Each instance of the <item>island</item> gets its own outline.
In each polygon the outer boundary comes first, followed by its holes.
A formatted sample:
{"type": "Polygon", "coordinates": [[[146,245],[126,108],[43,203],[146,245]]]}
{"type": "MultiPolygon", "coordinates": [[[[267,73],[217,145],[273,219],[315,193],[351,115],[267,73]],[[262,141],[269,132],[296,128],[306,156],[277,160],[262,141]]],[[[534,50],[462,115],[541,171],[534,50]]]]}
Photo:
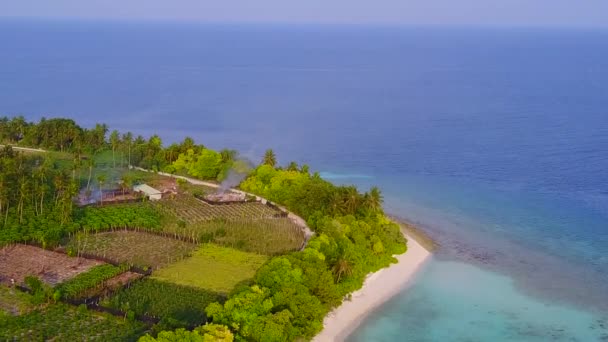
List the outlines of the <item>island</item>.
{"type": "Polygon", "coordinates": [[[280,167],[273,151],[269,149],[258,164],[230,149],[214,151],[186,136],[182,142],[166,146],[158,134],[147,138],[110,129],[104,123],[85,129],[71,119],[54,118],[31,122],[20,116],[0,117],[0,340],[84,340],[93,337],[101,340],[140,341],[324,341],[343,340],[365,316],[402,289],[431,254],[407,232],[407,228],[385,214],[382,194],[376,186],[363,193],[354,186],[337,186],[325,180],[307,166],[292,162],[280,167]]]}

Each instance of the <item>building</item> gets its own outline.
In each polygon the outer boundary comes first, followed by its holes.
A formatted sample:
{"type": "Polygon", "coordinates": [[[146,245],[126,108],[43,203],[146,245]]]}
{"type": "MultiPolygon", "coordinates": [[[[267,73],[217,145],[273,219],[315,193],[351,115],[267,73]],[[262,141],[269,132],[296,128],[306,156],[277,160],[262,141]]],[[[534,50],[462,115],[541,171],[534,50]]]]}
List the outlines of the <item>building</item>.
{"type": "Polygon", "coordinates": [[[146,184],[141,184],[139,185],[134,186],[133,191],[135,192],[142,193],[151,200],[159,200],[163,197],[161,191],[154,188],[146,184]]]}

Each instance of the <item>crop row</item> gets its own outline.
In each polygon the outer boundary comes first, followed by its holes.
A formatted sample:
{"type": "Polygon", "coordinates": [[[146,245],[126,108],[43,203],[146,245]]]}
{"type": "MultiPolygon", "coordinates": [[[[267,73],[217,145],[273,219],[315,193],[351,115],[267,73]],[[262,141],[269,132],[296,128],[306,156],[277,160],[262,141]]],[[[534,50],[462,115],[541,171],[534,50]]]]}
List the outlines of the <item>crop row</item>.
{"type": "Polygon", "coordinates": [[[163,201],[158,204],[159,208],[163,211],[189,223],[193,223],[221,218],[226,218],[235,219],[240,218],[244,219],[263,218],[272,218],[279,214],[279,212],[263,204],[257,202],[249,203],[243,203],[227,205],[210,205],[202,201],[190,196],[181,196],[174,200],[163,201]]]}
{"type": "Polygon", "coordinates": [[[103,300],[100,305],[125,312],[132,312],[136,315],[152,317],[161,319],[161,325],[167,325],[172,328],[181,327],[193,327],[203,324],[206,320],[204,309],[208,304],[220,300],[221,296],[214,292],[192,287],[147,278],[134,283],[118,292],[111,297],[103,300]]]}
{"type": "Polygon", "coordinates": [[[301,247],[305,239],[304,234],[298,225],[287,218],[263,218],[261,219],[215,219],[182,226],[176,225],[166,226],[165,229],[198,243],[213,242],[225,246],[239,249],[244,251],[268,255],[277,255],[296,250],[301,247]]]}

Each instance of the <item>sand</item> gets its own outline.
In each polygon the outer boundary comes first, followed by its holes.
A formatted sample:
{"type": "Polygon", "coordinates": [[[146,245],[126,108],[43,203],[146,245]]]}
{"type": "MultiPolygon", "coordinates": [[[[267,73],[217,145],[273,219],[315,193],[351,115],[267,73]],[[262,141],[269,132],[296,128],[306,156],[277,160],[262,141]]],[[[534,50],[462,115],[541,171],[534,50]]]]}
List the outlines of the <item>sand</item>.
{"type": "Polygon", "coordinates": [[[352,294],[351,300],[344,301],[342,305],[330,312],[324,321],[324,329],[312,341],[317,342],[343,341],[354,331],[367,315],[408,286],[411,279],[432,254],[408,234],[404,233],[408,241],[408,248],[407,252],[396,257],[399,262],[368,276],[362,288],[352,294]]]}

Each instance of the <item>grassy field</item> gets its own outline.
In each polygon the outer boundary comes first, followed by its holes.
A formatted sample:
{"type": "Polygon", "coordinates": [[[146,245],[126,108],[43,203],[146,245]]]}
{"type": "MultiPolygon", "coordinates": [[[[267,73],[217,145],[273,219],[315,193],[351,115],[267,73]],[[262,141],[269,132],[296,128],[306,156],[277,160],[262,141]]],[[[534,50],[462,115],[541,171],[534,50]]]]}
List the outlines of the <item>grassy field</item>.
{"type": "Polygon", "coordinates": [[[174,239],[139,232],[123,231],[115,231],[88,235],[80,234],[70,240],[67,248],[107,258],[122,263],[126,263],[142,267],[150,266],[156,268],[175,262],[182,259],[189,254],[196,248],[195,244],[185,242],[174,239]]]}
{"type": "Polygon", "coordinates": [[[24,314],[32,310],[35,306],[31,304],[30,296],[18,290],[0,285],[0,318],[3,314],[6,315],[19,315],[24,314]]]}
{"type": "Polygon", "coordinates": [[[102,305],[127,312],[131,311],[138,315],[144,315],[161,319],[175,327],[191,327],[203,324],[206,320],[204,310],[210,303],[221,300],[221,296],[214,292],[192,287],[175,284],[148,278],[136,282],[129,287],[121,290],[111,297],[103,300],[102,305]]]}
{"type": "Polygon", "coordinates": [[[102,341],[136,341],[138,337],[144,334],[147,328],[143,323],[136,321],[131,321],[106,314],[99,313],[63,304],[53,304],[20,316],[8,316],[0,320],[0,341],[89,341],[93,340],[102,341]]]}
{"type": "Polygon", "coordinates": [[[238,284],[253,278],[257,269],[265,263],[268,258],[267,256],[245,252],[230,248],[223,247],[212,244],[205,244],[193,253],[191,257],[178,262],[157,271],[153,274],[153,278],[178,284],[198,287],[204,289],[225,294],[229,292],[238,284]]]}

